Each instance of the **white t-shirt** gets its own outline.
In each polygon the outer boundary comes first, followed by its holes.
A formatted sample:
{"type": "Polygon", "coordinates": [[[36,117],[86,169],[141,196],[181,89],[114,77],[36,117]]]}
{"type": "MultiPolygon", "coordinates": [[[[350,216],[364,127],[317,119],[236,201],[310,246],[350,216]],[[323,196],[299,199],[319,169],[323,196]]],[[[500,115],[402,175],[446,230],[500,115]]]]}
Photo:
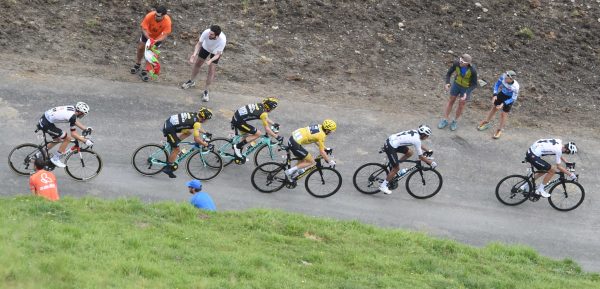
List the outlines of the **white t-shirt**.
{"type": "Polygon", "coordinates": [[[71,127],[75,125],[76,118],[75,114],[76,110],[74,106],[60,106],[51,109],[45,112],[45,118],[51,123],[70,123],[71,127]]]}
{"type": "Polygon", "coordinates": [[[213,40],[209,39],[209,34],[211,30],[210,29],[206,29],[200,36],[199,40],[202,44],[202,48],[203,48],[207,51],[212,54],[216,54],[219,52],[223,52],[224,49],[226,45],[226,37],[224,33],[223,32],[213,40]]]}
{"type": "Polygon", "coordinates": [[[550,155],[555,155],[557,165],[561,163],[562,149],[562,141],[559,139],[540,139],[533,144],[530,148],[531,152],[535,155],[539,157],[550,155]]]}
{"type": "Polygon", "coordinates": [[[410,130],[406,131],[391,135],[388,139],[390,144],[393,148],[397,148],[401,146],[414,146],[417,152],[417,155],[420,156],[423,154],[421,146],[421,141],[420,136],[417,130],[410,130]]]}

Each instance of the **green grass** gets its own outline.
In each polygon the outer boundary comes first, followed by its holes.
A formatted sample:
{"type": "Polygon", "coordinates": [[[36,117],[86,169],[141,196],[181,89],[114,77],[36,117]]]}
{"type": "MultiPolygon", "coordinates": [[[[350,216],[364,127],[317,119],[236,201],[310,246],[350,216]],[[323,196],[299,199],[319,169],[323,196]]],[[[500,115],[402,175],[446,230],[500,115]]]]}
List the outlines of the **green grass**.
{"type": "Polygon", "coordinates": [[[584,272],[571,260],[555,261],[541,256],[528,247],[492,244],[482,248],[475,248],[452,241],[435,239],[419,233],[379,228],[355,222],[327,220],[276,211],[261,210],[209,213],[198,210],[187,204],[166,203],[146,204],[136,200],[63,199],[55,204],[35,197],[0,198],[0,288],[284,288],[561,288],[600,288],[600,275],[584,272]]]}

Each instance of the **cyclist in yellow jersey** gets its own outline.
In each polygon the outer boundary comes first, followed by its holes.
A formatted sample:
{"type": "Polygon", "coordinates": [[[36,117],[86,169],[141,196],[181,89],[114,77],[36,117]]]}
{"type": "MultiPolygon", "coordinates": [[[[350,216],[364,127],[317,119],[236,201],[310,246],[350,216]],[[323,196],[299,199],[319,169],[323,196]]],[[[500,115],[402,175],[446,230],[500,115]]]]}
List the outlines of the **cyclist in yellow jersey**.
{"type": "Polygon", "coordinates": [[[197,112],[181,113],[171,116],[164,122],[163,133],[171,147],[171,153],[168,158],[168,164],[163,168],[163,172],[167,174],[171,178],[177,177],[172,173],[178,168],[174,163],[180,151],[179,144],[181,140],[187,138],[193,133],[194,139],[198,148],[201,145],[205,147],[209,147],[209,144],[201,137],[200,133],[207,133],[201,126],[201,123],[212,118],[212,111],[202,106],[197,112]]]}
{"type": "Polygon", "coordinates": [[[289,178],[293,178],[295,175],[303,173],[305,168],[313,166],[316,163],[311,154],[306,151],[302,145],[314,143],[319,147],[320,154],[327,163],[331,166],[335,165],[335,162],[325,153],[325,139],[330,133],[336,130],[337,126],[333,120],[325,119],[322,124],[318,125],[317,124],[295,130],[289,138],[288,145],[294,156],[300,159],[295,166],[285,171],[285,173],[289,178]]]}

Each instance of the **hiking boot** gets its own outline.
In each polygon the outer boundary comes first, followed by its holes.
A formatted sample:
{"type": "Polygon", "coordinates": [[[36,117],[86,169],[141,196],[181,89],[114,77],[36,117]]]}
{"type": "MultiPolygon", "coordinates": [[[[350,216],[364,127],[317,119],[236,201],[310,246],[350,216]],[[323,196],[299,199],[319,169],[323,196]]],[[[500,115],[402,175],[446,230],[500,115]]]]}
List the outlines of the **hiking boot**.
{"type": "Polygon", "coordinates": [[[455,131],[458,127],[457,122],[456,120],[452,120],[452,122],[450,124],[450,129],[451,131],[455,131]]]}
{"type": "Polygon", "coordinates": [[[141,64],[136,63],[130,71],[131,74],[137,74],[139,73],[141,68],[141,64]]]}
{"type": "Polygon", "coordinates": [[[194,81],[190,80],[188,80],[188,81],[182,84],[181,87],[183,89],[187,89],[195,86],[197,84],[194,81]]]}
{"type": "Polygon", "coordinates": [[[203,92],[202,101],[207,102],[209,101],[209,95],[207,90],[206,90],[203,92]]]}
{"type": "Polygon", "coordinates": [[[493,138],[495,139],[499,139],[502,134],[503,130],[499,129],[498,129],[494,135],[493,138]]]}
{"type": "Polygon", "coordinates": [[[440,129],[444,129],[448,124],[448,121],[446,119],[442,119],[438,124],[438,128],[440,129]]]}
{"type": "Polygon", "coordinates": [[[60,160],[60,155],[56,154],[49,160],[57,167],[64,168],[67,166],[60,160]]]}

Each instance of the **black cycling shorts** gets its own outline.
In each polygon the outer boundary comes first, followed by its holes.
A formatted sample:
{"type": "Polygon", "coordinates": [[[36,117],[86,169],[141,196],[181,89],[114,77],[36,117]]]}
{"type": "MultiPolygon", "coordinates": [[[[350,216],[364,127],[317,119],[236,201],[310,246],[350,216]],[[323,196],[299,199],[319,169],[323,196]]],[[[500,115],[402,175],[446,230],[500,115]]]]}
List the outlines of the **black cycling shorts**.
{"type": "MultiPolygon", "coordinates": [[[[494,105],[497,106],[503,103],[507,100],[511,98],[511,97],[506,95],[501,92],[497,95],[494,105]]],[[[505,104],[503,105],[502,110],[507,113],[510,112],[512,106],[514,102],[512,103],[507,105],[505,104]]]]}
{"type": "Polygon", "coordinates": [[[42,116],[39,121],[38,124],[38,128],[39,128],[44,132],[51,136],[51,137],[55,139],[58,138],[64,139],[66,137],[66,133],[64,132],[54,124],[48,121],[45,116],[42,116]]]}
{"type": "Polygon", "coordinates": [[[396,148],[392,147],[389,142],[389,140],[386,140],[386,142],[384,146],[384,151],[386,154],[388,158],[391,167],[393,167],[399,165],[399,160],[397,154],[397,153],[401,153],[406,154],[409,150],[408,146],[400,146],[396,148]]]}
{"type": "Polygon", "coordinates": [[[234,128],[236,131],[236,135],[238,131],[242,133],[255,134],[256,134],[258,130],[253,126],[243,121],[236,121],[234,117],[231,122],[232,128],[234,128]]]}
{"type": "Polygon", "coordinates": [[[551,169],[551,165],[540,157],[535,155],[529,150],[526,154],[526,158],[524,159],[530,163],[539,171],[547,171],[551,169]]]}
{"type": "Polygon", "coordinates": [[[301,160],[305,159],[308,155],[309,154],[307,150],[301,145],[297,143],[293,137],[294,136],[290,136],[288,143],[289,148],[293,155],[301,160]]]}
{"type": "Polygon", "coordinates": [[[175,128],[174,129],[168,120],[164,123],[163,130],[163,134],[167,139],[167,141],[172,148],[176,148],[180,145],[179,144],[181,141],[177,134],[178,132],[175,128]]]}
{"type": "MultiPolygon", "coordinates": [[[[210,53],[202,47],[201,48],[198,54],[198,56],[202,59],[207,60],[207,58],[210,59],[215,56],[213,55],[215,54],[210,53]]],[[[213,61],[212,62],[212,63],[217,64],[220,59],[220,57],[213,61]]]]}

